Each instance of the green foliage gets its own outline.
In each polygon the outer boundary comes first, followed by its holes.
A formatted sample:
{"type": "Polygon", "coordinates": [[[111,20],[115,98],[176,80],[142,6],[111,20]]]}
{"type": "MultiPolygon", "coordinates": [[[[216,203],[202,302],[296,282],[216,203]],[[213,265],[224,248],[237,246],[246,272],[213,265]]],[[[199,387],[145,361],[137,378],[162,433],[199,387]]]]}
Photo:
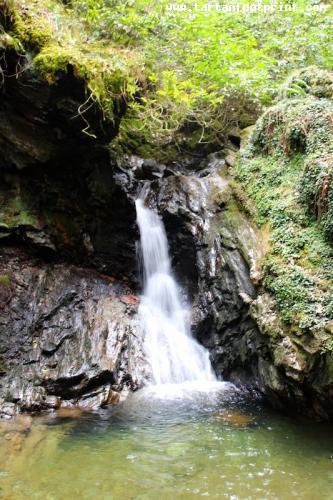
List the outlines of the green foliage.
{"type": "Polygon", "coordinates": [[[280,98],[312,95],[319,98],[326,98],[328,99],[333,98],[333,76],[331,72],[315,67],[308,67],[308,68],[295,72],[289,77],[281,88],[279,95],[280,98]]]}
{"type": "MultiPolygon", "coordinates": [[[[316,64],[328,68],[332,62],[330,47],[330,35],[333,24],[332,20],[333,6],[328,7],[325,11],[308,13],[305,7],[317,5],[317,0],[296,0],[297,11],[290,13],[276,11],[272,14],[237,12],[217,12],[215,8],[207,9],[207,2],[203,0],[196,1],[197,9],[193,9],[194,2],[187,0],[181,1],[158,0],[153,3],[147,0],[72,0],[68,10],[83,22],[90,37],[100,40],[109,39],[118,46],[135,48],[136,52],[143,54],[148,84],[142,98],[133,102],[131,111],[123,124],[123,133],[126,137],[135,134],[149,141],[164,143],[176,138],[179,129],[200,130],[196,137],[199,142],[222,142],[227,130],[236,125],[247,126],[255,120],[262,106],[272,101],[282,79],[295,68],[316,64]],[[187,12],[172,11],[167,9],[170,3],[186,5],[187,12]]],[[[242,7],[249,1],[239,0],[242,7]]],[[[262,4],[269,5],[271,1],[265,0],[262,4]]],[[[288,0],[282,0],[281,4],[288,4],[288,0]]],[[[296,92],[296,83],[292,83],[296,92]]]]}
{"type": "MultiPolygon", "coordinates": [[[[325,236],[332,237],[331,229],[333,217],[331,184],[326,181],[332,177],[332,148],[333,142],[332,127],[333,105],[331,101],[313,97],[316,91],[308,83],[307,97],[288,98],[266,112],[258,122],[249,143],[243,151],[236,169],[237,178],[245,188],[246,192],[255,203],[257,208],[257,223],[270,227],[271,241],[271,248],[266,260],[264,284],[275,297],[279,306],[282,319],[297,330],[309,330],[323,328],[333,316],[333,251],[325,236]],[[323,180],[327,190],[323,193],[323,180]],[[318,206],[322,210],[319,217],[318,206]]],[[[325,74],[325,81],[329,81],[331,74],[325,74]]]]}
{"type": "MultiPolygon", "coordinates": [[[[227,131],[234,126],[247,126],[255,120],[262,106],[270,102],[277,93],[279,83],[293,69],[314,64],[324,67],[330,66],[332,59],[330,48],[333,6],[323,11],[308,13],[305,6],[316,6],[318,0],[297,0],[297,10],[290,13],[276,11],[272,14],[240,12],[217,12],[215,8],[208,9],[206,0],[198,0],[194,11],[194,2],[187,0],[170,2],[175,5],[186,4],[187,12],[169,11],[170,0],[158,0],[153,3],[147,0],[72,0],[66,3],[59,0],[5,0],[10,5],[11,33],[6,27],[5,32],[34,53],[36,67],[52,82],[56,81],[58,71],[66,71],[66,63],[71,64],[78,75],[87,81],[87,97],[101,105],[107,119],[112,119],[114,102],[120,95],[129,105],[129,112],[122,124],[120,145],[132,137],[134,143],[166,144],[172,141],[181,142],[180,130],[194,134],[196,143],[222,143],[227,131]]],[[[308,85],[306,77],[289,83],[286,94],[303,95],[308,85]]],[[[248,0],[238,0],[241,7],[248,4],[248,0]]],[[[264,0],[262,5],[269,5],[270,1],[264,0]]],[[[281,0],[282,5],[288,4],[288,0],[281,0]]]]}

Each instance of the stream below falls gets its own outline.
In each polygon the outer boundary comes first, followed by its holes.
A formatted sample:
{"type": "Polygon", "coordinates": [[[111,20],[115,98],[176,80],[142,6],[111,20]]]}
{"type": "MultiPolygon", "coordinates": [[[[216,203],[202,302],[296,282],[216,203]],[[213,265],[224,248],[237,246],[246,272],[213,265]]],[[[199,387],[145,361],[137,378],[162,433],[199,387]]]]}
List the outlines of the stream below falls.
{"type": "Polygon", "coordinates": [[[266,409],[257,403],[247,401],[230,383],[211,383],[194,389],[188,384],[164,387],[163,391],[153,388],[147,388],[131,395],[125,402],[95,414],[62,409],[52,415],[34,418],[23,416],[12,422],[2,422],[0,432],[0,499],[106,499],[187,499],[204,497],[236,499],[333,499],[333,437],[330,425],[305,422],[299,418],[283,416],[266,409]]]}
{"type": "Polygon", "coordinates": [[[96,412],[83,412],[78,408],[60,408],[55,412],[34,418],[22,415],[11,421],[0,421],[0,498],[8,500],[33,499],[49,500],[174,499],[189,499],[203,497],[235,499],[333,499],[333,436],[330,425],[310,423],[298,417],[291,418],[274,413],[247,396],[230,383],[217,381],[210,364],[208,351],[191,336],[188,307],[183,303],[181,292],[172,272],[167,240],[162,220],[139,199],[137,203],[138,224],[140,229],[144,284],[138,316],[144,341],[144,348],[150,375],[145,388],[131,394],[123,402],[96,412]]]}

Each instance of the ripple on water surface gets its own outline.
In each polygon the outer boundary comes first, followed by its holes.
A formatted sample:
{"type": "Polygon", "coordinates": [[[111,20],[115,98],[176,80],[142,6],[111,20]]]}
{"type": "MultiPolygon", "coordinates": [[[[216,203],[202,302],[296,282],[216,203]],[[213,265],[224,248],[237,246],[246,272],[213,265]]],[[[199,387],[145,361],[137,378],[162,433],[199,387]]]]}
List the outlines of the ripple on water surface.
{"type": "Polygon", "coordinates": [[[83,414],[72,417],[63,413],[30,421],[28,417],[0,425],[1,450],[0,455],[0,498],[13,499],[117,499],[188,499],[206,496],[213,498],[246,499],[328,499],[333,498],[333,435],[331,426],[284,417],[246,400],[232,384],[211,383],[203,386],[185,384],[170,386],[147,388],[131,396],[123,403],[98,414],[83,414]]]}

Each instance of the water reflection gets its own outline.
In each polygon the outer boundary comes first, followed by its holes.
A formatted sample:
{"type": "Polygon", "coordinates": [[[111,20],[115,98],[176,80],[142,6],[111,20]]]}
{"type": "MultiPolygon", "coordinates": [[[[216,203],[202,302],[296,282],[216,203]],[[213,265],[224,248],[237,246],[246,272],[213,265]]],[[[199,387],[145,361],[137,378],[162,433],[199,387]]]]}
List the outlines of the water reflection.
{"type": "Polygon", "coordinates": [[[331,426],[311,423],[280,416],[248,401],[230,385],[222,385],[219,390],[191,392],[188,387],[187,397],[175,394],[162,397],[150,390],[135,394],[122,404],[97,414],[71,415],[65,412],[32,420],[25,416],[13,424],[5,423],[0,429],[1,450],[0,455],[0,473],[1,499],[71,499],[75,497],[82,499],[182,499],[202,497],[246,499],[333,498],[333,439],[331,426]]]}

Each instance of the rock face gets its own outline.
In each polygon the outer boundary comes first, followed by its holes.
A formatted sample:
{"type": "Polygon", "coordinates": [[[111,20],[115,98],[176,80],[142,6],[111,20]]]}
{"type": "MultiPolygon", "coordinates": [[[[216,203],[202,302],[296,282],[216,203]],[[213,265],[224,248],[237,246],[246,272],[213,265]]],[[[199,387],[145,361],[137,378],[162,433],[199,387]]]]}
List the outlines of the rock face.
{"type": "Polygon", "coordinates": [[[94,271],[64,264],[48,263],[32,257],[17,248],[8,247],[2,250],[0,274],[6,272],[9,281],[1,286],[8,292],[2,295],[0,331],[1,355],[1,392],[0,409],[4,415],[11,415],[20,410],[37,410],[60,407],[77,406],[92,409],[106,405],[119,400],[119,393],[125,389],[135,390],[142,385],[145,375],[144,370],[145,364],[140,340],[137,330],[136,305],[129,304],[128,296],[134,298],[128,286],[110,277],[100,275],[94,271]]]}
{"type": "Polygon", "coordinates": [[[274,406],[281,408],[288,406],[321,418],[331,418],[329,366],[331,355],[322,356],[314,338],[303,347],[293,341],[279,319],[275,302],[262,286],[262,267],[266,246],[265,235],[258,230],[239,207],[237,187],[229,175],[224,155],[214,154],[191,170],[187,167],[181,173],[152,162],[143,163],[139,158],[123,159],[119,166],[112,165],[104,148],[95,148],[89,154],[95,155],[93,166],[88,162],[45,169],[38,165],[20,172],[10,169],[3,173],[6,184],[1,193],[8,201],[2,208],[8,223],[2,225],[2,241],[0,278],[1,324],[1,392],[0,409],[3,415],[11,415],[18,411],[65,407],[97,408],[117,401],[119,394],[141,387],[148,377],[136,314],[138,289],[135,244],[138,239],[133,201],[138,192],[145,190],[147,203],[158,210],[165,223],[175,272],[183,287],[184,297],[193,304],[192,332],[210,351],[213,365],[218,375],[266,396],[274,406]],[[160,175],[151,175],[150,169],[160,175]]]}
{"type": "Polygon", "coordinates": [[[16,75],[17,67],[22,68],[18,78],[6,78],[3,83],[4,98],[0,101],[0,163],[21,169],[33,165],[68,161],[79,156],[83,158],[89,154],[89,150],[96,142],[92,136],[98,137],[98,144],[106,144],[117,135],[121,116],[125,110],[125,106],[120,108],[113,124],[103,121],[103,114],[97,105],[92,106],[83,114],[78,113],[78,109],[87,98],[85,86],[85,82],[74,75],[73,68],[69,65],[66,72],[58,73],[57,84],[51,85],[42,78],[32,67],[28,56],[18,55],[15,50],[8,49],[3,53],[0,46],[1,53],[6,64],[2,69],[5,75],[16,75]],[[89,123],[89,134],[81,132],[86,128],[89,123]]]}
{"type": "Polygon", "coordinates": [[[216,153],[208,158],[206,165],[202,165],[201,178],[194,172],[189,175],[174,175],[160,181],[154,181],[147,199],[148,203],[157,207],[164,220],[173,257],[173,267],[181,283],[189,301],[193,302],[193,332],[202,343],[210,350],[212,362],[217,373],[225,378],[250,387],[264,388],[266,374],[258,371],[258,361],[260,357],[269,359],[270,355],[265,341],[250,313],[250,306],[257,297],[256,283],[260,281],[261,267],[264,251],[264,244],[259,232],[240,211],[235,200],[225,160],[216,153]]]}
{"type": "Polygon", "coordinates": [[[265,289],[262,283],[264,258],[268,247],[267,236],[254,225],[241,207],[239,188],[228,174],[226,162],[223,155],[214,154],[210,156],[200,170],[171,176],[151,182],[147,202],[158,209],[164,220],[173,257],[173,265],[189,301],[193,303],[193,333],[210,351],[213,365],[218,375],[239,385],[265,395],[274,407],[295,409],[302,413],[321,419],[330,419],[333,415],[332,382],[331,376],[332,356],[330,352],[322,354],[322,338],[309,335],[297,338],[280,319],[277,306],[274,299],[265,289]]]}
{"type": "Polygon", "coordinates": [[[14,170],[0,170],[0,213],[1,217],[0,236],[3,242],[22,243],[35,252],[68,260],[78,264],[94,267],[103,272],[121,277],[125,275],[134,281],[137,279],[136,258],[136,249],[137,231],[135,221],[135,205],[116,182],[114,168],[111,164],[107,151],[92,148],[87,158],[73,161],[69,160],[63,164],[36,166],[26,169],[20,173],[14,170]]]}
{"type": "Polygon", "coordinates": [[[120,276],[126,275],[136,280],[136,257],[135,242],[137,238],[134,205],[117,183],[115,169],[111,164],[106,144],[117,134],[120,119],[124,109],[119,109],[113,124],[103,121],[102,111],[95,105],[89,108],[83,117],[76,111],[86,99],[85,83],[75,76],[69,67],[66,73],[58,75],[57,84],[50,85],[31,68],[27,59],[20,59],[14,50],[5,53],[8,75],[19,64],[25,68],[19,78],[7,78],[4,82],[4,96],[0,104],[0,239],[4,242],[23,244],[46,255],[55,254],[59,257],[77,263],[97,268],[101,271],[120,276]],[[98,139],[83,133],[87,121],[98,139]]]}
{"type": "MultiPolygon", "coordinates": [[[[116,165],[111,163],[106,144],[116,135],[122,110],[118,114],[113,124],[103,121],[102,113],[95,105],[84,115],[97,139],[82,132],[86,122],[77,113],[78,106],[87,99],[85,85],[70,70],[58,76],[57,85],[50,85],[31,69],[25,57],[20,63],[26,66],[20,77],[5,80],[0,108],[0,239],[1,243],[0,300],[1,317],[0,322],[0,413],[9,416],[21,410],[27,411],[62,406],[98,407],[116,401],[122,391],[139,387],[144,379],[144,361],[137,331],[135,288],[137,280],[136,257],[137,234],[134,203],[121,187],[116,165]]],[[[19,55],[9,49],[6,53],[7,73],[16,67],[19,55]]]]}

